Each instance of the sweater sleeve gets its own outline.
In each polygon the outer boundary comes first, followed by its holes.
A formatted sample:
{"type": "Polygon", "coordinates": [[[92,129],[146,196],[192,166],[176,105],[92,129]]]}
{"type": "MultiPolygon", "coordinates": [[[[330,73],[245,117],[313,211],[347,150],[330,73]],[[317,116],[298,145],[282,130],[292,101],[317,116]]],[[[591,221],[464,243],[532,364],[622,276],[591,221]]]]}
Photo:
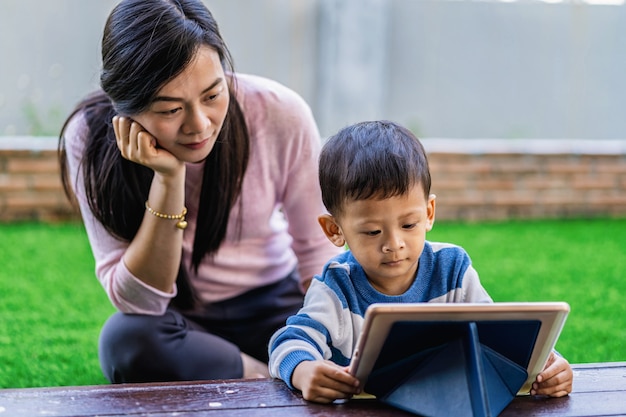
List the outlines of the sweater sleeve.
{"type": "Polygon", "coordinates": [[[293,390],[292,379],[294,370],[301,361],[330,359],[336,361],[339,353],[332,346],[340,346],[344,344],[341,339],[347,338],[352,339],[350,329],[349,312],[343,307],[341,302],[333,291],[318,279],[314,279],[305,297],[304,305],[297,315],[290,317],[287,321],[286,326],[278,330],[272,337],[269,343],[269,368],[271,376],[282,379],[293,390]]]}
{"type": "Polygon", "coordinates": [[[67,154],[68,171],[74,193],[76,197],[95,261],[95,269],[96,275],[113,305],[119,310],[126,313],[158,315],[163,314],[170,301],[176,294],[176,287],[173,288],[173,294],[160,291],[147,285],[130,273],[123,261],[123,256],[128,246],[128,242],[123,241],[112,236],[99,221],[95,219],[86,198],[81,162],[88,130],[84,116],[79,112],[69,123],[64,136],[67,154]]]}
{"type": "Polygon", "coordinates": [[[490,303],[494,301],[492,299],[480,282],[477,271],[470,265],[465,272],[462,285],[463,293],[463,302],[472,303],[490,303]]]}

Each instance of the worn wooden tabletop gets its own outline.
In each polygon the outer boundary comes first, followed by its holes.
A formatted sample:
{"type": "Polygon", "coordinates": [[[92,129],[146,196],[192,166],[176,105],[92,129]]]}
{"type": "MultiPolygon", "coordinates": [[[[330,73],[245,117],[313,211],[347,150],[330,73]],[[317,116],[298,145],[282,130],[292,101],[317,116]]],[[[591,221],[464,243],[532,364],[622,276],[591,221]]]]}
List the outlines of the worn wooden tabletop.
{"type": "MultiPolygon", "coordinates": [[[[343,404],[322,405],[306,402],[296,393],[290,391],[282,381],[261,379],[256,380],[229,380],[165,383],[13,389],[0,390],[0,417],[43,416],[184,416],[189,417],[246,416],[296,417],[303,416],[360,416],[414,416],[372,400],[352,400],[343,404]]],[[[575,375],[573,392],[569,396],[561,398],[518,397],[499,415],[504,417],[525,416],[626,416],[626,362],[573,365],[575,375]]]]}

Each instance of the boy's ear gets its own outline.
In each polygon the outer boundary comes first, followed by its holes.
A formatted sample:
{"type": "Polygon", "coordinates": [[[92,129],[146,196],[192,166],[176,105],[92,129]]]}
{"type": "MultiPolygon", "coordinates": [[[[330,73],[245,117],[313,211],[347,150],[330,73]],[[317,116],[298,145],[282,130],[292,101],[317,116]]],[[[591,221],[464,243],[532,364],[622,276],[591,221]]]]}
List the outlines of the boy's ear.
{"type": "Polygon", "coordinates": [[[318,217],[318,221],[323,231],[327,237],[335,246],[339,247],[343,247],[346,243],[342,233],[341,229],[337,223],[332,215],[328,214],[323,214],[318,217]]]}
{"type": "Polygon", "coordinates": [[[430,194],[427,203],[427,214],[428,224],[426,228],[427,231],[429,231],[433,228],[435,220],[436,197],[436,195],[434,194],[430,194]]]}

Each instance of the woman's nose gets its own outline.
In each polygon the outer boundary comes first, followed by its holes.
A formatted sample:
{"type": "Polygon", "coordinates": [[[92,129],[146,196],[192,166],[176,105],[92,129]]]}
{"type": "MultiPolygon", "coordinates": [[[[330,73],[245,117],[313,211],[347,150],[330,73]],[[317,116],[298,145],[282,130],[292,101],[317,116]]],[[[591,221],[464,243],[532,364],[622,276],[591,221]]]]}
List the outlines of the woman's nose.
{"type": "Polygon", "coordinates": [[[194,134],[200,134],[205,132],[210,124],[210,119],[209,115],[204,112],[202,108],[197,108],[189,113],[184,123],[183,130],[184,133],[189,135],[194,134]]]}

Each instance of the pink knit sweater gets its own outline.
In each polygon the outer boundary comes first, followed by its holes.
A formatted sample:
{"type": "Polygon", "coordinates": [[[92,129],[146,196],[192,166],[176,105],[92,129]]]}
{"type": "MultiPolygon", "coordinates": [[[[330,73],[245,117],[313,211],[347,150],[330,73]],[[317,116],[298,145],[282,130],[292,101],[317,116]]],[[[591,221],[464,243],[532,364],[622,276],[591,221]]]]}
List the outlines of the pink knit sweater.
{"type": "MultiPolygon", "coordinates": [[[[249,290],[276,282],[287,275],[297,264],[303,283],[320,273],[325,262],[341,251],[327,240],[317,222],[317,216],[324,211],[317,176],[317,161],[320,145],[320,137],[309,107],[295,92],[276,82],[256,76],[238,74],[238,99],[243,109],[250,135],[251,145],[250,160],[243,183],[242,198],[243,219],[240,237],[236,236],[239,204],[233,209],[225,241],[213,259],[205,257],[196,274],[190,267],[203,164],[186,164],[186,203],[189,225],[184,233],[182,262],[201,299],[206,303],[230,298],[249,290]]],[[[65,134],[71,178],[76,180],[75,188],[85,226],[96,263],[96,274],[114,306],[124,312],[142,314],[162,314],[176,293],[166,293],[146,285],[129,272],[122,259],[128,244],[112,237],[92,215],[86,202],[79,163],[87,130],[83,116],[79,114],[71,122],[65,134]]]]}

